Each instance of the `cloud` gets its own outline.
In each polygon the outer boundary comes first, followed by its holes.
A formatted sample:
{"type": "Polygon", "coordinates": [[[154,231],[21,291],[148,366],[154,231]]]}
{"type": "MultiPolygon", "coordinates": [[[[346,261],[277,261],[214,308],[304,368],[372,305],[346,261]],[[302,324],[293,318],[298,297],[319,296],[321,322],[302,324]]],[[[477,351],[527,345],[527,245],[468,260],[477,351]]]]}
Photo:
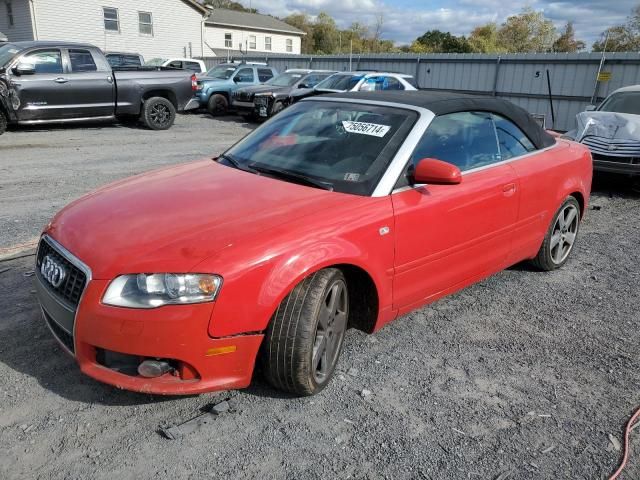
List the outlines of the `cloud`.
{"type": "Polygon", "coordinates": [[[508,2],[501,0],[433,0],[427,6],[423,0],[252,0],[252,7],[258,8],[261,12],[283,17],[293,13],[304,13],[314,16],[323,11],[334,17],[341,28],[345,28],[354,22],[373,25],[377,15],[381,13],[384,19],[383,37],[401,43],[409,43],[428,30],[437,29],[450,32],[457,35],[468,35],[474,27],[492,21],[502,23],[507,17],[518,13],[527,5],[537,10],[541,10],[560,28],[568,21],[573,21],[576,29],[577,36],[586,41],[588,45],[594,42],[607,27],[624,22],[636,4],[636,0],[566,0],[562,1],[544,0],[512,0],[508,2]]]}

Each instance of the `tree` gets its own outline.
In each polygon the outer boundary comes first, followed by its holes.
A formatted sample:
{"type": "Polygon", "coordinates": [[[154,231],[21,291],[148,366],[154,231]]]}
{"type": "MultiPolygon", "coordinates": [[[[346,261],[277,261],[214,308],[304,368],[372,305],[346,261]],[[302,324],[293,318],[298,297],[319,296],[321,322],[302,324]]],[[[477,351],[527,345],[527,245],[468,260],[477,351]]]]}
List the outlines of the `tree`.
{"type": "Polygon", "coordinates": [[[217,8],[224,9],[240,11],[252,13],[258,13],[258,9],[248,8],[244,7],[241,3],[236,1],[230,0],[205,0],[204,4],[213,8],[217,8]]]}
{"type": "Polygon", "coordinates": [[[473,52],[480,53],[500,53],[506,51],[503,47],[499,45],[498,32],[498,27],[496,23],[488,23],[488,24],[477,27],[472,31],[468,39],[468,40],[473,52]]]}
{"type": "Polygon", "coordinates": [[[553,45],[553,52],[564,52],[573,53],[585,49],[586,43],[575,38],[575,32],[572,22],[567,22],[564,28],[564,30],[556,40],[553,45]]]}
{"type": "Polygon", "coordinates": [[[455,36],[448,32],[443,32],[439,30],[431,30],[426,32],[415,40],[411,47],[411,51],[417,53],[424,53],[428,52],[441,53],[468,53],[472,52],[471,46],[464,36],[459,37],[455,36]]]}
{"type": "Polygon", "coordinates": [[[309,19],[308,15],[300,13],[301,14],[293,14],[283,19],[284,22],[306,33],[301,39],[301,53],[305,54],[314,53],[313,25],[309,19]]]}
{"type": "Polygon", "coordinates": [[[543,13],[534,11],[532,8],[526,6],[520,14],[511,16],[502,25],[498,32],[498,40],[500,45],[505,48],[507,52],[521,53],[548,52],[552,50],[556,34],[555,28],[552,21],[545,18],[543,13]]]}
{"type": "Polygon", "coordinates": [[[329,54],[333,53],[337,50],[339,33],[335,21],[331,16],[324,12],[320,12],[313,25],[313,30],[312,34],[314,46],[314,53],[323,54],[329,54]]]}
{"type": "Polygon", "coordinates": [[[595,42],[592,47],[593,51],[600,52],[605,50],[611,52],[621,52],[636,51],[640,50],[640,5],[638,5],[632,11],[625,24],[617,25],[609,28],[602,33],[601,40],[595,42]]]}

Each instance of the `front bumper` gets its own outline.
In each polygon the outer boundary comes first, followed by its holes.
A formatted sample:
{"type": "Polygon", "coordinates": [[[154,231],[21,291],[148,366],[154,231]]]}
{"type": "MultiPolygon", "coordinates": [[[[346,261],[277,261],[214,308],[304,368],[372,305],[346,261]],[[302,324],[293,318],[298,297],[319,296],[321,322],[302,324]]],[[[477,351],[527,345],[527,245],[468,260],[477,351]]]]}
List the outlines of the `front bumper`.
{"type": "Polygon", "coordinates": [[[171,395],[194,394],[247,387],[251,381],[256,358],[263,338],[263,334],[252,334],[216,339],[209,337],[207,331],[213,307],[211,303],[169,306],[148,310],[129,309],[102,305],[101,300],[109,282],[105,280],[89,280],[77,308],[67,305],[49,288],[46,280],[37,270],[36,275],[37,294],[47,326],[66,351],[76,359],[82,372],[95,379],[122,389],[153,394],[171,395]],[[135,366],[146,359],[161,359],[170,362],[175,370],[155,378],[146,378],[139,375],[135,366]],[[103,360],[119,354],[134,362],[133,369],[125,370],[103,360]]]}
{"type": "Polygon", "coordinates": [[[622,162],[617,159],[614,161],[598,158],[594,155],[593,163],[594,171],[613,173],[617,174],[640,175],[640,163],[634,162],[632,158],[628,161],[622,162]]]}

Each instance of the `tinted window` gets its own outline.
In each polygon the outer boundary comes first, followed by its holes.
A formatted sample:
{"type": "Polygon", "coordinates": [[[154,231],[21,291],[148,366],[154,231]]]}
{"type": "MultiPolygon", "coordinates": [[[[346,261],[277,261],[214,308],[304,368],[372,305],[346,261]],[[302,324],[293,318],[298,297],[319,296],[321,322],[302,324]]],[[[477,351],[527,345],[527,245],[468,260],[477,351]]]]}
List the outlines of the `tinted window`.
{"type": "Polygon", "coordinates": [[[181,69],[183,68],[182,63],[181,61],[172,61],[166,66],[173,68],[181,69]]]}
{"type": "Polygon", "coordinates": [[[97,71],[97,67],[90,52],[87,50],[69,49],[69,57],[71,65],[71,70],[76,73],[85,72],[90,72],[97,71]]]}
{"type": "Polygon", "coordinates": [[[327,78],[330,74],[311,74],[306,77],[302,82],[306,87],[311,88],[315,86],[320,82],[327,78]]]}
{"type": "Polygon", "coordinates": [[[336,90],[347,91],[353,89],[357,84],[363,77],[363,75],[341,74],[336,74],[319,83],[317,86],[318,89],[323,89],[336,90]]]}
{"type": "Polygon", "coordinates": [[[238,72],[235,78],[237,80],[236,81],[245,83],[248,82],[253,82],[254,80],[254,76],[253,69],[251,68],[243,68],[238,71],[238,72]]]}
{"type": "Polygon", "coordinates": [[[360,86],[359,91],[371,91],[394,90],[404,90],[404,86],[396,78],[387,76],[379,76],[377,77],[370,77],[366,79],[364,83],[360,86]]]}
{"type": "Polygon", "coordinates": [[[267,84],[275,86],[285,87],[294,85],[297,82],[302,78],[303,74],[299,73],[287,72],[288,73],[283,73],[269,80],[267,84]]]}
{"type": "Polygon", "coordinates": [[[61,53],[59,50],[38,50],[40,51],[33,52],[25,56],[23,60],[26,63],[34,65],[36,74],[50,73],[63,73],[61,53]]]}
{"type": "Polygon", "coordinates": [[[535,150],[535,147],[526,135],[515,125],[510,121],[500,116],[494,114],[493,117],[495,123],[500,149],[501,158],[504,160],[523,155],[535,150]]]}
{"type": "Polygon", "coordinates": [[[183,62],[183,68],[194,72],[201,72],[201,68],[199,63],[195,62],[183,62]]]}
{"type": "Polygon", "coordinates": [[[416,149],[412,157],[413,164],[424,158],[433,158],[448,162],[457,166],[463,171],[491,164],[500,161],[500,157],[494,127],[490,114],[482,112],[463,112],[439,116],[434,119],[416,149]]]}
{"type": "Polygon", "coordinates": [[[118,67],[122,65],[123,61],[121,56],[116,54],[107,54],[106,57],[108,62],[110,66],[114,67],[118,67]]]}
{"type": "Polygon", "coordinates": [[[258,69],[258,74],[259,80],[261,83],[265,82],[269,80],[273,77],[273,72],[269,69],[258,69]]]}
{"type": "Polygon", "coordinates": [[[131,66],[138,66],[142,65],[142,63],[140,57],[135,55],[124,55],[121,57],[121,61],[122,65],[131,66]]]}

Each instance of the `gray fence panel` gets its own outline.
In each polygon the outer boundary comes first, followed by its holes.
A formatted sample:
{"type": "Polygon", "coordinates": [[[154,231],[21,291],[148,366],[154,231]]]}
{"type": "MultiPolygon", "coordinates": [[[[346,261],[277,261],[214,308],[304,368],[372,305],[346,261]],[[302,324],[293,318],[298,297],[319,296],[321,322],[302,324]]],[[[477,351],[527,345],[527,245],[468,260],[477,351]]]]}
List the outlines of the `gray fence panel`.
{"type": "MultiPolygon", "coordinates": [[[[354,55],[351,59],[352,70],[391,71],[413,75],[422,89],[441,90],[497,96],[514,102],[532,113],[545,115],[548,127],[552,125],[547,76],[549,70],[555,117],[554,129],[571,131],[575,126],[575,115],[590,103],[596,87],[596,79],[602,53],[580,53],[576,54],[511,54],[502,56],[477,54],[370,54],[354,55]]],[[[603,71],[612,73],[610,81],[597,83],[597,95],[600,100],[616,89],[624,86],[640,84],[640,53],[624,53],[606,54],[603,71]]],[[[307,55],[251,55],[243,57],[248,61],[268,62],[280,72],[290,68],[310,68],[343,71],[349,69],[350,59],[348,55],[313,56],[307,55]]],[[[225,57],[204,58],[207,67],[226,61],[225,57]]]]}

